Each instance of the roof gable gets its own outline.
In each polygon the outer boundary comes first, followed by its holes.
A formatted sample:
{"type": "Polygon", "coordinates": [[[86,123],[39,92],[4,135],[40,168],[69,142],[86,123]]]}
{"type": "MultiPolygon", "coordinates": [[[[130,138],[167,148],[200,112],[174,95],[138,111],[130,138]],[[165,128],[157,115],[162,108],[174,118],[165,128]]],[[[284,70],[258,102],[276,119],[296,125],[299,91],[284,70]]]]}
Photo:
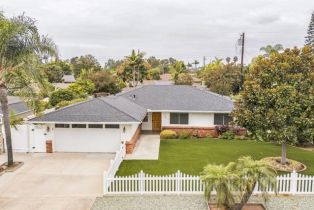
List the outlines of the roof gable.
{"type": "Polygon", "coordinates": [[[51,112],[39,117],[36,117],[28,121],[39,122],[118,122],[139,122],[144,118],[140,119],[140,113],[144,117],[146,113],[146,110],[140,112],[135,116],[120,110],[101,98],[96,98],[80,103],[70,106],[51,112]]]}
{"type": "Polygon", "coordinates": [[[148,85],[123,93],[118,94],[124,97],[139,105],[148,109],[157,111],[166,110],[202,111],[209,112],[231,112],[233,108],[233,103],[231,99],[225,96],[220,95],[206,90],[201,90],[191,86],[179,85],[148,85]]]}

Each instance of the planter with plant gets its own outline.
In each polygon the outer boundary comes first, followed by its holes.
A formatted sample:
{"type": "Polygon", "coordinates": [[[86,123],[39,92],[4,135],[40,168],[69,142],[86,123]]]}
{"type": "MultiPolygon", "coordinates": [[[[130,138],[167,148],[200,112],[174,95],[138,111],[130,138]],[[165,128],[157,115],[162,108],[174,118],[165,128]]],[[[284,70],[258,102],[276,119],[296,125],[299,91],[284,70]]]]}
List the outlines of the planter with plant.
{"type": "Polygon", "coordinates": [[[267,196],[266,188],[267,190],[269,186],[276,190],[276,171],[270,168],[268,164],[261,160],[254,160],[250,157],[241,157],[235,162],[231,162],[226,165],[214,165],[210,164],[204,167],[204,169],[201,174],[201,178],[205,185],[205,196],[209,204],[210,209],[232,210],[251,209],[266,209],[262,204],[254,204],[252,208],[252,204],[247,204],[258,182],[259,188],[262,192],[261,195],[266,202],[267,196]],[[214,195],[214,190],[216,194],[214,195]]]}

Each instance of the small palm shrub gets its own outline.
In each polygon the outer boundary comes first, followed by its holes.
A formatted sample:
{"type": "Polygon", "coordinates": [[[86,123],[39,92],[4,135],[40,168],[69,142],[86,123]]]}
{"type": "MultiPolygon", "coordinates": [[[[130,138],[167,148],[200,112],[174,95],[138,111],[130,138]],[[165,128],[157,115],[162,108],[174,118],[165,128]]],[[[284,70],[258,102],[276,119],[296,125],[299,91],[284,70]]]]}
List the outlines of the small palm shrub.
{"type": "Polygon", "coordinates": [[[160,137],[162,139],[174,139],[178,137],[177,133],[175,131],[171,130],[163,130],[162,132],[161,130],[160,137]]]}
{"type": "Polygon", "coordinates": [[[181,139],[187,139],[191,138],[192,134],[190,131],[186,130],[181,130],[183,131],[178,132],[178,138],[181,139]]]}
{"type": "Polygon", "coordinates": [[[261,160],[254,160],[250,157],[241,157],[235,162],[231,162],[226,165],[218,165],[210,164],[205,166],[200,176],[205,185],[205,196],[208,201],[211,201],[213,189],[216,191],[216,202],[219,207],[223,207],[228,210],[241,210],[248,201],[252,194],[257,183],[262,191],[262,195],[266,201],[267,197],[267,192],[266,190],[269,186],[276,191],[276,171],[271,168],[267,163],[261,160]]]}

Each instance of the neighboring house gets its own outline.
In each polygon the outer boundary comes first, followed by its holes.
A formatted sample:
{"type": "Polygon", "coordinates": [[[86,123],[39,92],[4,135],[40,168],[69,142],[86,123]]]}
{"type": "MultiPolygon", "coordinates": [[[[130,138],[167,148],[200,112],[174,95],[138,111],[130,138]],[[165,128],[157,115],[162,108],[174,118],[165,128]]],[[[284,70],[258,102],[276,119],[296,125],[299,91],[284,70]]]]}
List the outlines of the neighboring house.
{"type": "MultiPolygon", "coordinates": [[[[14,96],[8,96],[8,102],[9,110],[11,113],[15,113],[13,114],[18,117],[23,118],[27,117],[33,114],[33,112],[29,109],[27,105],[20,97],[14,96]]],[[[0,108],[0,149],[0,154],[4,149],[4,130],[2,116],[2,111],[0,106],[0,108]]],[[[12,133],[13,139],[14,137],[14,133],[12,133]]]]}
{"type": "Polygon", "coordinates": [[[74,76],[75,75],[64,75],[62,79],[63,82],[61,83],[53,83],[53,85],[57,88],[63,89],[67,88],[70,84],[76,82],[76,80],[74,76]]]}
{"type": "Polygon", "coordinates": [[[74,76],[75,75],[64,75],[62,79],[63,81],[63,83],[72,83],[76,82],[76,80],[74,76]]]}
{"type": "Polygon", "coordinates": [[[127,152],[131,153],[142,130],[153,132],[158,132],[164,129],[189,129],[206,134],[215,132],[215,125],[227,124],[230,120],[229,114],[233,108],[233,103],[231,99],[214,93],[202,90],[189,86],[167,85],[148,85],[112,96],[96,98],[80,103],[63,108],[29,120],[29,134],[27,151],[32,152],[46,152],[46,140],[52,140],[53,151],[58,152],[114,152],[118,150],[121,143],[126,143],[127,147],[127,152]]]}

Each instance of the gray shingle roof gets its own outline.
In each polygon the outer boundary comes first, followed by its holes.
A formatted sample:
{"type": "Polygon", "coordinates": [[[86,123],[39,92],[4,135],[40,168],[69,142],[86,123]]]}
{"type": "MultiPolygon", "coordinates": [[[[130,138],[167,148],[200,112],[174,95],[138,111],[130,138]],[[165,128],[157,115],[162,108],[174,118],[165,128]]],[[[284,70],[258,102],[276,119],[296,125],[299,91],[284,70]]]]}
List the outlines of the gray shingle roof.
{"type": "MultiPolygon", "coordinates": [[[[13,111],[16,115],[30,111],[30,110],[25,102],[20,99],[22,98],[15,96],[8,96],[8,101],[9,111],[13,111]]],[[[0,114],[2,114],[1,105],[0,107],[0,114]]]]}
{"type": "Polygon", "coordinates": [[[173,110],[196,111],[223,112],[231,112],[233,108],[233,101],[229,98],[209,91],[203,90],[198,89],[194,87],[181,85],[148,85],[123,93],[117,94],[124,97],[141,106],[151,110],[173,110]]]}
{"type": "Polygon", "coordinates": [[[41,122],[140,122],[145,117],[146,113],[146,109],[142,108],[128,100],[120,98],[121,99],[116,99],[116,97],[112,96],[111,97],[95,98],[85,102],[66,107],[62,109],[51,112],[39,117],[34,118],[28,121],[41,122]]]}

